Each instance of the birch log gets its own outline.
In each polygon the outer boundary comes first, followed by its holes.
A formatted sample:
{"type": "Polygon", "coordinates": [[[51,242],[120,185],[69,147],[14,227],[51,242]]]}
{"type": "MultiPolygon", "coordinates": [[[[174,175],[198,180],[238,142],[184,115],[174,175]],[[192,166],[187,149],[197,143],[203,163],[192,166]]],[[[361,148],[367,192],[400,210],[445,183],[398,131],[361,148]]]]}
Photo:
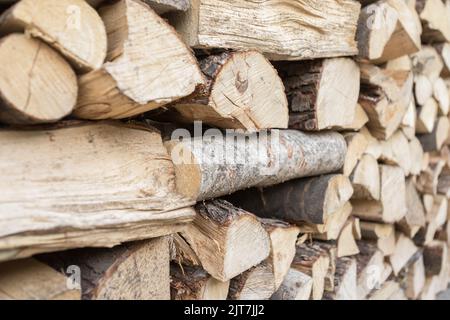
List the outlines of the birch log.
{"type": "Polygon", "coordinates": [[[338,133],[329,132],[310,134],[292,130],[284,131],[273,130],[269,134],[263,133],[258,135],[228,134],[224,137],[221,132],[202,137],[195,137],[186,141],[178,141],[174,139],[166,144],[176,167],[177,187],[180,193],[193,199],[202,200],[221,196],[254,186],[263,187],[281,183],[288,180],[303,177],[323,174],[336,171],[342,168],[346,151],[346,144],[344,138],[338,133]]]}
{"type": "Polygon", "coordinates": [[[327,2],[288,0],[253,2],[238,0],[231,1],[202,0],[193,0],[190,9],[184,13],[174,13],[169,19],[189,46],[197,48],[210,48],[255,49],[266,54],[272,60],[292,60],[355,55],[357,51],[355,39],[356,29],[360,8],[360,4],[354,1],[346,0],[332,0],[327,2]],[[240,15],[235,15],[235,10],[238,6],[240,15]]]}
{"type": "Polygon", "coordinates": [[[180,197],[175,191],[175,178],[173,165],[162,143],[161,136],[151,127],[114,123],[76,123],[63,123],[48,129],[40,128],[24,131],[1,130],[0,135],[2,150],[0,157],[0,166],[3,176],[0,185],[0,260],[25,257],[36,253],[54,251],[87,246],[110,247],[123,242],[159,236],[179,231],[185,223],[192,221],[194,213],[189,207],[193,202],[180,197]]]}
{"type": "Polygon", "coordinates": [[[148,6],[140,1],[130,0],[123,0],[109,3],[100,8],[99,12],[106,27],[108,42],[108,50],[105,64],[98,70],[93,71],[81,76],[79,82],[80,91],[74,115],[84,119],[116,119],[129,117],[155,109],[191,94],[200,85],[204,84],[204,78],[192,53],[180,39],[174,30],[148,6]]]}

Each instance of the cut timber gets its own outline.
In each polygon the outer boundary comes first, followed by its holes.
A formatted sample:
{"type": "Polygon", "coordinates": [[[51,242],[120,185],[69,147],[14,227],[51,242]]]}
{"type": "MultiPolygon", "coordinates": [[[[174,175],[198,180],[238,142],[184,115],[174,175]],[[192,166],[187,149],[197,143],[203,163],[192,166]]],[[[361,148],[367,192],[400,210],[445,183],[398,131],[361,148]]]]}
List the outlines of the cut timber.
{"type": "Polygon", "coordinates": [[[352,187],[348,178],[342,175],[331,174],[321,176],[292,180],[281,184],[266,188],[253,188],[239,192],[230,196],[230,201],[238,206],[256,214],[261,217],[281,219],[293,223],[298,223],[307,222],[313,224],[323,224],[338,210],[343,207],[350,198],[353,191],[352,187]]]}
{"type": "Polygon", "coordinates": [[[368,145],[366,149],[365,154],[369,154],[373,156],[374,158],[378,160],[381,155],[381,145],[380,141],[375,138],[366,127],[363,127],[358,133],[363,134],[368,142],[368,145]]]}
{"type": "Polygon", "coordinates": [[[416,133],[423,134],[430,133],[433,131],[435,123],[437,118],[438,112],[438,104],[434,98],[430,98],[423,106],[418,108],[417,113],[416,133]]]}
{"type": "Polygon", "coordinates": [[[427,102],[429,99],[433,97],[433,85],[429,78],[426,76],[421,74],[417,74],[414,78],[414,92],[416,101],[419,106],[424,106],[427,102]]]}
{"type": "Polygon", "coordinates": [[[420,296],[420,300],[436,300],[436,296],[439,290],[440,285],[440,281],[439,276],[433,276],[427,278],[423,289],[420,296]]]}
{"type": "Polygon", "coordinates": [[[300,271],[290,268],[287,274],[278,290],[272,295],[271,300],[309,300],[311,296],[312,291],[313,281],[311,277],[300,271]]]}
{"type": "Polygon", "coordinates": [[[441,173],[438,178],[438,183],[437,190],[439,194],[444,195],[450,198],[450,169],[447,164],[443,169],[441,173]]]}
{"type": "Polygon", "coordinates": [[[420,228],[424,227],[426,223],[425,216],[425,210],[413,180],[411,178],[406,181],[406,196],[407,212],[405,216],[397,225],[400,230],[409,237],[413,238],[420,228]]]}
{"type": "Polygon", "coordinates": [[[275,291],[279,288],[289,270],[295,255],[297,238],[299,234],[299,228],[277,220],[265,219],[261,219],[262,225],[269,235],[270,241],[270,254],[266,262],[271,268],[274,274],[275,291]]]}
{"type": "Polygon", "coordinates": [[[255,51],[246,52],[225,52],[219,55],[210,56],[200,61],[200,67],[207,80],[207,84],[188,97],[175,102],[173,119],[185,122],[201,121],[216,127],[225,128],[255,130],[270,128],[287,128],[289,119],[288,104],[284,90],[283,84],[275,69],[263,55],[255,51]]]}
{"type": "Polygon", "coordinates": [[[427,277],[435,276],[440,274],[445,271],[446,273],[446,268],[448,264],[448,254],[447,243],[435,240],[425,246],[423,251],[423,255],[425,270],[427,277]]]}
{"type": "Polygon", "coordinates": [[[445,82],[442,78],[438,78],[435,82],[433,88],[433,95],[436,100],[437,100],[439,107],[439,114],[445,116],[447,116],[449,112],[450,102],[449,90],[445,82]]]}
{"type": "Polygon", "coordinates": [[[359,102],[364,109],[369,118],[367,127],[376,138],[385,140],[389,138],[397,129],[400,125],[407,108],[410,102],[410,97],[412,90],[413,80],[412,73],[407,71],[402,71],[384,70],[372,65],[365,64],[361,64],[361,89],[359,102]]]}
{"type": "Polygon", "coordinates": [[[364,154],[358,163],[356,167],[350,177],[354,191],[352,198],[353,199],[376,200],[380,200],[380,187],[381,180],[379,167],[376,159],[372,155],[368,154],[364,154]]]}
{"type": "Polygon", "coordinates": [[[0,260],[25,257],[38,253],[90,246],[101,247],[111,247],[122,242],[156,237],[176,232],[193,219],[192,201],[180,197],[175,191],[174,167],[163,145],[160,134],[150,127],[141,125],[126,125],[114,122],[86,124],[76,122],[71,123],[61,123],[50,129],[37,128],[33,130],[22,131],[0,130],[1,151],[0,158],[0,169],[3,174],[0,185],[0,260]],[[130,154],[133,158],[130,163],[130,154]]]}
{"type": "Polygon", "coordinates": [[[420,174],[422,170],[422,161],[423,163],[424,153],[423,148],[419,140],[415,136],[410,140],[409,144],[411,164],[410,172],[412,176],[413,175],[416,176],[420,174]]]}
{"type": "Polygon", "coordinates": [[[377,249],[376,245],[369,242],[358,241],[358,246],[361,253],[356,256],[357,264],[357,295],[358,299],[365,299],[370,292],[375,288],[379,287],[384,281],[383,277],[384,265],[384,258],[382,253],[377,249]]]}
{"type": "Polygon", "coordinates": [[[339,209],[331,214],[324,224],[313,224],[307,223],[301,226],[301,232],[308,234],[312,234],[313,238],[327,241],[334,240],[338,239],[342,229],[352,213],[352,207],[349,201],[339,209]]]}
{"type": "Polygon", "coordinates": [[[380,161],[386,164],[392,165],[396,165],[402,168],[405,176],[409,175],[411,166],[411,159],[410,152],[409,143],[407,139],[401,130],[397,130],[389,139],[385,141],[381,141],[381,150],[380,161]]]}
{"type": "Polygon", "coordinates": [[[434,128],[432,132],[428,134],[419,135],[418,138],[420,141],[425,152],[430,152],[440,150],[443,145],[449,136],[450,122],[448,117],[443,116],[438,118],[434,125],[434,128]]]}
{"type": "Polygon", "coordinates": [[[424,75],[430,80],[432,84],[438,79],[443,69],[444,65],[441,57],[434,47],[430,46],[423,46],[422,50],[418,52],[411,56],[412,61],[413,65],[413,71],[415,75],[424,75]]]}
{"type": "Polygon", "coordinates": [[[314,300],[320,300],[323,296],[325,285],[325,280],[330,264],[330,258],[327,251],[314,243],[308,244],[297,245],[296,255],[292,264],[292,268],[302,272],[311,277],[312,277],[313,285],[311,298],[314,300]]]}
{"type": "Polygon", "coordinates": [[[169,245],[167,237],[126,244],[110,249],[82,249],[42,255],[39,259],[46,262],[56,270],[66,270],[71,266],[78,266],[80,270],[82,295],[83,299],[102,300],[165,300],[170,299],[170,281],[169,266],[170,262],[169,245]]]}
{"type": "Polygon", "coordinates": [[[397,275],[403,268],[408,262],[410,258],[414,256],[414,255],[418,250],[413,241],[409,238],[401,233],[397,234],[397,238],[395,250],[392,255],[389,256],[389,261],[393,269],[394,274],[397,275]]]}
{"type": "Polygon", "coordinates": [[[355,110],[355,114],[353,122],[350,124],[340,128],[334,128],[332,129],[343,130],[341,131],[347,130],[354,131],[358,131],[363,127],[366,125],[369,120],[368,116],[367,115],[362,107],[358,102],[355,110]]]}
{"type": "MultiPolygon", "coordinates": [[[[150,6],[154,11],[160,15],[173,11],[188,11],[190,4],[191,0],[141,0],[150,6]]],[[[104,0],[87,0],[88,3],[94,7],[98,7],[102,3],[107,1],[104,0]]]]}
{"type": "Polygon", "coordinates": [[[171,289],[171,300],[224,300],[227,298],[229,287],[229,281],[223,282],[216,280],[200,267],[184,266],[173,264],[171,266],[171,281],[170,285],[171,289]]]}
{"type": "Polygon", "coordinates": [[[61,273],[42,263],[34,259],[27,259],[5,262],[0,265],[0,300],[79,300],[81,297],[80,289],[72,288],[68,288],[69,279],[61,273]]]}
{"type": "Polygon", "coordinates": [[[389,70],[396,70],[411,71],[412,69],[412,63],[410,58],[408,55],[404,55],[400,57],[392,60],[387,61],[386,65],[384,67],[389,70]]]}
{"type": "Polygon", "coordinates": [[[358,254],[359,250],[354,237],[353,232],[353,221],[349,220],[344,226],[341,231],[341,232],[337,241],[337,257],[339,258],[351,256],[358,254]]]}
{"type": "Polygon", "coordinates": [[[227,300],[267,300],[275,293],[274,279],[274,275],[270,266],[265,263],[263,263],[244,272],[231,280],[228,296],[227,300]]]}
{"type": "Polygon", "coordinates": [[[421,46],[421,27],[420,22],[415,15],[415,12],[408,7],[404,0],[388,0],[384,1],[379,1],[363,8],[359,19],[357,37],[359,49],[359,57],[369,60],[373,63],[382,63],[402,56],[406,54],[411,54],[420,50],[421,46]]]}
{"type": "Polygon", "coordinates": [[[345,139],[347,143],[347,152],[345,160],[343,169],[342,171],[345,176],[350,176],[352,172],[355,168],[358,162],[361,158],[367,149],[369,142],[363,134],[357,132],[355,133],[348,133],[344,134],[345,139]]]}
{"type": "Polygon", "coordinates": [[[83,72],[99,69],[102,65],[105,59],[107,51],[107,38],[104,24],[96,11],[83,0],[42,0],[38,1],[32,0],[22,0],[7,11],[0,18],[0,34],[26,31],[24,32],[45,42],[60,52],[74,67],[83,72]]]}
{"type": "Polygon", "coordinates": [[[76,76],[70,66],[62,57],[40,40],[31,39],[21,34],[13,34],[0,39],[0,75],[0,121],[14,124],[33,124],[57,121],[71,113],[76,103],[78,89],[76,76]]]}
{"type": "Polygon", "coordinates": [[[416,123],[417,113],[415,100],[416,99],[412,98],[410,103],[402,120],[401,127],[402,130],[405,135],[410,141],[415,138],[416,123]]]}
{"type": "Polygon", "coordinates": [[[390,300],[398,300],[397,297],[397,293],[402,290],[397,282],[391,280],[386,282],[385,282],[380,288],[373,291],[368,298],[368,300],[377,300],[381,301],[390,300]]]}
{"type": "Polygon", "coordinates": [[[360,73],[358,65],[352,60],[348,58],[334,58],[292,63],[284,63],[277,66],[284,83],[289,103],[290,114],[289,127],[295,129],[314,131],[335,128],[343,128],[350,125],[355,116],[360,84],[360,73]]]}
{"type": "Polygon", "coordinates": [[[443,169],[445,164],[443,160],[440,160],[433,163],[430,163],[428,167],[423,171],[417,179],[416,186],[421,193],[425,193],[435,195],[437,194],[438,179],[443,169]]]}
{"type": "Polygon", "coordinates": [[[356,216],[366,220],[378,222],[394,223],[402,219],[405,215],[407,210],[406,205],[405,177],[403,171],[400,167],[385,165],[380,165],[381,179],[381,194],[380,201],[360,200],[352,200],[353,210],[353,214],[356,216]]]}
{"type": "Polygon", "coordinates": [[[420,254],[413,260],[415,261],[411,262],[406,270],[406,287],[405,292],[406,296],[410,299],[417,299],[422,291],[425,285],[425,279],[426,281],[425,272],[425,268],[422,254],[420,254]]]}
{"type": "Polygon", "coordinates": [[[200,85],[204,84],[204,78],[192,53],[180,39],[173,28],[144,3],[133,0],[123,0],[102,6],[99,11],[106,27],[109,45],[106,62],[101,69],[85,74],[79,78],[80,91],[76,108],[74,113],[77,117],[88,119],[127,118],[160,107],[190,94],[200,85]]]}
{"type": "Polygon", "coordinates": [[[445,43],[441,43],[434,45],[435,48],[440,55],[444,63],[444,67],[441,73],[441,77],[448,78],[450,75],[450,43],[446,42],[445,43]]]}
{"type": "Polygon", "coordinates": [[[340,56],[351,56],[357,53],[355,37],[360,7],[359,3],[349,0],[332,0],[327,2],[288,0],[281,0],[274,2],[252,2],[241,0],[231,1],[203,0],[193,0],[190,9],[185,13],[174,13],[169,19],[189,46],[197,48],[228,48],[240,50],[245,49],[256,49],[265,54],[272,60],[288,60],[311,59],[340,56]],[[239,15],[235,14],[235,9],[239,7],[239,15]]]}
{"type": "Polygon", "coordinates": [[[197,137],[192,139],[174,140],[166,143],[176,168],[177,186],[180,193],[190,198],[200,200],[213,198],[225,195],[254,186],[263,187],[280,183],[292,179],[328,173],[337,171],[343,167],[346,150],[346,144],[344,138],[338,133],[328,132],[309,134],[293,130],[273,130],[269,133],[247,135],[243,134],[228,134],[224,137],[221,133],[213,136],[197,137]]]}
{"type": "Polygon", "coordinates": [[[443,42],[450,41],[450,27],[449,14],[443,1],[441,0],[416,0],[416,9],[419,15],[422,22],[423,27],[422,40],[427,43],[434,42],[443,42]]]}
{"type": "Polygon", "coordinates": [[[215,200],[209,202],[199,203],[196,207],[197,214],[192,224],[188,226],[182,234],[199,258],[204,269],[215,278],[221,281],[227,281],[235,277],[269,257],[270,251],[270,237],[256,217],[252,214],[241,209],[234,207],[228,202],[221,200],[215,200]]]}
{"type": "Polygon", "coordinates": [[[337,259],[336,263],[335,290],[331,293],[326,292],[323,299],[332,300],[357,300],[357,264],[355,258],[344,257],[337,259]]]}
{"type": "Polygon", "coordinates": [[[382,252],[384,256],[389,256],[394,252],[396,243],[395,233],[395,229],[393,225],[387,224],[381,224],[369,222],[361,222],[360,224],[361,226],[362,238],[366,240],[376,241],[377,248],[382,252]]]}

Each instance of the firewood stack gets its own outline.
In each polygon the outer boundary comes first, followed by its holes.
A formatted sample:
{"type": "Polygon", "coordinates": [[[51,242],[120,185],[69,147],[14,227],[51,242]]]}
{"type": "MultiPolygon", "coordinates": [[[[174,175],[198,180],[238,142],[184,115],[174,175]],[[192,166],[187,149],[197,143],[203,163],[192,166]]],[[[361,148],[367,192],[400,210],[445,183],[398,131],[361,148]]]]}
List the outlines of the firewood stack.
{"type": "Polygon", "coordinates": [[[84,299],[263,300],[435,299],[438,293],[447,289],[450,279],[450,135],[450,0],[306,0],[280,0],[273,2],[197,0],[14,0],[1,2],[0,39],[0,169],[0,299],[84,299]]]}

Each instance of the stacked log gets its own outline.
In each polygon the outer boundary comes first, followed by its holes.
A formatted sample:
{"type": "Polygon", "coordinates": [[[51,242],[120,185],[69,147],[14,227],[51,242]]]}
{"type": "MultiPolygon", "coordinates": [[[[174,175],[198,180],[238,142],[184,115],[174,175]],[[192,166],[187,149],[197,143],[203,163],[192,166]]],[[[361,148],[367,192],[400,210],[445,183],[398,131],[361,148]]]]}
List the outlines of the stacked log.
{"type": "Polygon", "coordinates": [[[4,1],[0,18],[0,69],[0,166],[3,176],[0,185],[0,299],[286,300],[433,299],[449,285],[450,205],[450,12],[442,0],[389,0],[367,1],[343,0],[284,0],[273,2],[190,0],[41,0],[4,1]]]}

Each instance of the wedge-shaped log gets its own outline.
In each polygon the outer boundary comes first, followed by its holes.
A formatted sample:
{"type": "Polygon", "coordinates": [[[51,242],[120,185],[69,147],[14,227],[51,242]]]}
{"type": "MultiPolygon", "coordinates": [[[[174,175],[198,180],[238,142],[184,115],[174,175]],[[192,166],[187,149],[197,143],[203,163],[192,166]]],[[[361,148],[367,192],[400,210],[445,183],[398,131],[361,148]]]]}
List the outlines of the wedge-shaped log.
{"type": "Polygon", "coordinates": [[[79,300],[81,296],[80,288],[77,288],[78,283],[74,282],[70,282],[73,286],[73,288],[68,287],[69,280],[65,275],[38,261],[32,258],[6,262],[0,264],[0,300],[79,300]]]}
{"type": "Polygon", "coordinates": [[[24,32],[45,42],[57,50],[77,69],[82,72],[92,71],[100,68],[105,60],[107,51],[107,38],[104,23],[96,11],[83,0],[43,0],[39,1],[29,0],[24,0],[19,2],[7,11],[0,18],[0,34],[15,32],[24,32]]]}
{"type": "Polygon", "coordinates": [[[69,64],[57,53],[43,42],[36,39],[31,39],[22,34],[12,34],[0,39],[0,59],[1,63],[0,70],[1,75],[0,82],[0,121],[12,124],[30,124],[54,122],[70,114],[76,103],[78,89],[76,76],[69,64]]]}
{"type": "Polygon", "coordinates": [[[406,198],[407,212],[404,218],[397,223],[397,227],[410,238],[413,238],[420,228],[424,227],[426,223],[425,216],[425,210],[421,199],[417,191],[416,187],[412,178],[409,178],[406,182],[406,198]]]}
{"type": "Polygon", "coordinates": [[[402,168],[405,176],[409,175],[411,167],[411,157],[410,152],[409,143],[407,139],[401,130],[397,130],[389,139],[385,141],[381,141],[381,154],[380,159],[383,163],[392,165],[396,165],[402,168]]]}
{"type": "Polygon", "coordinates": [[[264,262],[246,271],[234,278],[230,282],[230,288],[228,296],[228,300],[267,300],[275,293],[274,280],[274,274],[271,266],[264,262]]]}
{"type": "Polygon", "coordinates": [[[281,131],[273,130],[269,133],[251,134],[228,133],[224,137],[221,132],[194,138],[180,140],[174,139],[166,144],[176,167],[177,187],[180,193],[194,199],[200,200],[218,197],[251,187],[265,187],[281,183],[285,181],[303,177],[323,174],[337,171],[342,168],[346,151],[346,144],[344,139],[339,133],[329,132],[310,134],[292,130],[281,131]]]}
{"type": "Polygon", "coordinates": [[[450,31],[449,12],[446,7],[442,0],[416,0],[416,9],[419,15],[422,22],[423,27],[422,40],[427,43],[432,42],[443,42],[450,41],[450,31]]]}
{"type": "Polygon", "coordinates": [[[130,0],[123,0],[100,7],[99,12],[105,24],[109,43],[106,62],[101,69],[82,75],[79,79],[80,90],[77,104],[74,114],[78,117],[86,119],[116,119],[130,117],[162,106],[189,95],[195,91],[196,87],[204,83],[204,79],[196,60],[192,53],[181,40],[173,29],[149,7],[140,1],[130,0]]]}
{"type": "Polygon", "coordinates": [[[397,236],[396,246],[394,251],[389,257],[389,261],[393,269],[394,275],[398,275],[401,270],[407,264],[411,257],[413,257],[419,249],[415,245],[413,241],[402,233],[399,233],[397,236]]]}
{"type": "Polygon", "coordinates": [[[427,152],[439,151],[449,136],[450,122],[447,116],[443,116],[438,118],[434,125],[433,131],[427,134],[419,135],[418,138],[422,145],[424,151],[427,152]]]}
{"type": "Polygon", "coordinates": [[[357,264],[355,258],[344,257],[337,259],[336,264],[336,270],[335,281],[336,283],[334,292],[326,292],[323,299],[330,300],[357,300],[357,264]]]}
{"type": "Polygon", "coordinates": [[[271,300],[309,300],[311,296],[312,291],[313,281],[311,277],[302,272],[292,268],[290,268],[283,282],[278,290],[272,295],[271,300]]]}
{"type": "Polygon", "coordinates": [[[365,299],[370,292],[375,288],[379,287],[384,281],[383,277],[384,265],[384,258],[382,253],[378,250],[376,245],[370,242],[358,241],[358,246],[361,253],[356,256],[357,264],[357,295],[358,299],[365,299]]]}
{"type": "Polygon", "coordinates": [[[295,223],[299,223],[306,222],[314,224],[324,224],[328,219],[332,215],[343,206],[351,197],[353,190],[349,181],[344,175],[329,174],[321,176],[294,180],[281,184],[266,188],[254,188],[242,191],[232,195],[229,198],[231,202],[251,212],[255,212],[259,216],[269,218],[275,218],[295,223]]]}
{"type": "Polygon", "coordinates": [[[3,176],[0,185],[0,260],[25,257],[38,253],[90,246],[101,247],[110,247],[123,242],[161,236],[179,231],[185,223],[192,221],[194,213],[189,207],[192,203],[175,193],[175,178],[173,165],[162,142],[161,136],[152,127],[114,123],[93,123],[85,124],[76,122],[71,125],[63,123],[48,129],[40,128],[24,131],[1,130],[0,137],[2,147],[0,166],[3,176]]]}
{"type": "Polygon", "coordinates": [[[335,128],[343,128],[350,125],[355,117],[360,85],[360,74],[358,65],[352,60],[347,58],[334,58],[300,62],[279,63],[278,67],[285,86],[288,99],[290,112],[289,127],[295,129],[314,131],[335,128]]]}
{"type": "Polygon", "coordinates": [[[221,200],[213,200],[213,201],[197,204],[196,208],[197,214],[192,224],[188,226],[182,234],[197,255],[204,269],[215,278],[221,281],[227,281],[237,276],[247,270],[257,265],[270,256],[270,238],[260,222],[253,214],[233,206],[228,202],[221,200]]]}
{"type": "Polygon", "coordinates": [[[352,199],[380,200],[380,187],[381,182],[379,166],[376,159],[372,155],[368,154],[364,154],[361,159],[358,163],[350,176],[350,180],[352,184],[354,191],[352,199]]]}
{"type": "Polygon", "coordinates": [[[275,69],[263,55],[255,51],[247,51],[245,52],[225,52],[221,54],[210,56],[200,61],[200,67],[207,80],[207,84],[188,97],[177,101],[174,105],[174,114],[169,114],[170,120],[177,120],[184,122],[202,121],[215,127],[239,129],[256,130],[270,128],[288,128],[288,106],[283,84],[275,69]]]}
{"type": "Polygon", "coordinates": [[[346,0],[341,1],[335,0],[325,2],[289,0],[284,0],[274,3],[265,1],[261,3],[238,0],[231,1],[201,0],[193,0],[190,9],[185,13],[174,13],[169,19],[189,46],[197,48],[212,48],[255,49],[266,54],[272,60],[280,60],[309,59],[353,55],[357,53],[355,38],[357,24],[360,8],[360,4],[354,1],[346,0]],[[239,8],[239,17],[235,13],[235,9],[239,8]]]}

